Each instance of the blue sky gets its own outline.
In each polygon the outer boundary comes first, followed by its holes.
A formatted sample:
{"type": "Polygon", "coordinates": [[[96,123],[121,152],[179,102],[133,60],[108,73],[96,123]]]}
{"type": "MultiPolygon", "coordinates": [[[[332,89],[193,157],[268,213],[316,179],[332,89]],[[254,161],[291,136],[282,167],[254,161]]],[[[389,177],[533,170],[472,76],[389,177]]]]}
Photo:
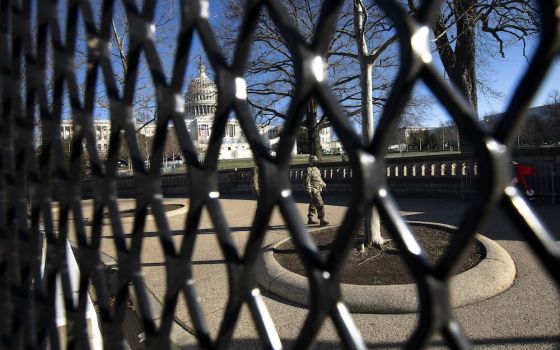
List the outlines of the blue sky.
{"type": "MultiPolygon", "coordinates": [[[[498,98],[488,98],[479,93],[479,113],[480,117],[490,114],[502,112],[506,109],[514,90],[526,69],[528,65],[527,59],[523,55],[521,44],[505,48],[506,57],[502,58],[497,55],[486,63],[482,63],[480,68],[484,70],[484,74],[480,74],[485,80],[488,86],[503,96],[498,98]]],[[[546,80],[543,83],[539,91],[533,100],[530,106],[539,106],[547,103],[548,96],[552,90],[560,90],[560,61],[557,60],[550,70],[546,80]]],[[[446,112],[436,103],[431,108],[432,116],[427,118],[421,123],[431,126],[439,126],[441,122],[449,120],[446,112]]],[[[218,21],[224,10],[224,3],[228,0],[210,0],[211,21],[218,21]]],[[[538,38],[529,41],[527,47],[527,57],[531,58],[538,38]]],[[[189,78],[195,75],[196,69],[194,65],[190,67],[188,76],[189,78]]],[[[435,64],[441,68],[437,55],[434,51],[435,64]]],[[[194,43],[193,52],[197,52],[197,47],[198,43],[194,43]]]]}
{"type": "MultiPolygon", "coordinates": [[[[505,111],[509,103],[517,85],[528,67],[529,61],[523,55],[522,44],[509,46],[505,50],[505,59],[496,54],[495,57],[487,58],[487,62],[481,63],[478,72],[479,76],[483,78],[488,86],[496,92],[502,95],[501,97],[492,97],[484,96],[479,89],[478,100],[478,106],[480,118],[490,114],[499,113],[505,111]]],[[[556,60],[551,67],[546,78],[541,85],[539,90],[530,105],[530,107],[540,106],[548,103],[548,97],[553,90],[560,90],[560,61],[556,60]]],[[[426,126],[438,126],[443,122],[449,121],[450,119],[446,111],[436,103],[431,108],[431,115],[426,117],[423,123],[426,126]]],[[[533,57],[533,52],[538,41],[538,38],[532,38],[528,43],[526,53],[529,60],[533,57]]],[[[434,53],[434,63],[438,69],[443,75],[443,69],[436,51],[434,53]]],[[[419,91],[423,93],[423,89],[419,87],[419,91]]]]}
{"type": "MultiPolygon", "coordinates": [[[[506,58],[497,57],[490,60],[488,64],[483,67],[488,85],[496,91],[503,94],[503,98],[493,98],[487,99],[479,93],[479,115],[481,118],[486,115],[503,112],[507,107],[518,83],[522,77],[529,64],[523,54],[521,45],[517,45],[506,48],[506,58]]],[[[530,106],[532,107],[547,104],[549,94],[554,90],[560,90],[560,61],[556,61],[550,69],[546,79],[542,84],[537,94],[534,98],[530,106]]],[[[434,117],[425,121],[428,126],[439,126],[441,122],[449,120],[446,112],[438,106],[434,106],[434,117]]],[[[536,41],[536,37],[528,46],[527,55],[530,60],[536,41]]],[[[437,58],[436,59],[436,65],[440,65],[437,58]]]]}
{"type": "MultiPolygon", "coordinates": [[[[522,53],[520,46],[513,46],[506,49],[506,58],[502,59],[497,56],[495,59],[488,60],[489,64],[485,64],[484,70],[488,85],[495,90],[503,94],[504,98],[495,98],[488,100],[479,93],[479,115],[482,116],[489,114],[503,111],[507,106],[509,99],[514,89],[525,70],[528,64],[522,53]]],[[[557,61],[551,70],[546,80],[531,105],[534,106],[545,104],[548,96],[552,90],[556,89],[560,90],[560,62],[557,61]]],[[[449,119],[446,112],[435,102],[428,110],[430,115],[421,123],[427,126],[437,126],[449,119]]],[[[195,37],[191,47],[190,62],[186,76],[187,81],[191,79],[197,75],[197,58],[202,49],[198,37],[195,37]]],[[[219,22],[223,16],[224,12],[224,4],[229,0],[210,0],[210,21],[214,24],[219,22]]],[[[529,45],[528,52],[530,58],[532,49],[536,40],[533,40],[529,45]]],[[[442,67],[437,58],[437,53],[434,53],[436,66],[442,67]]],[[[167,61],[164,65],[171,67],[171,62],[167,61]]],[[[183,86],[186,90],[187,83],[183,86]]]]}
{"type": "MultiPolygon", "coordinates": [[[[500,112],[504,110],[509,102],[508,97],[512,95],[517,84],[528,66],[528,62],[522,55],[520,47],[512,47],[508,52],[508,56],[504,59],[495,61],[493,65],[489,68],[495,80],[494,86],[498,90],[504,92],[507,97],[504,100],[491,102],[481,101],[480,116],[496,111],[500,112]]],[[[543,83],[537,95],[533,101],[532,106],[542,105],[547,103],[547,98],[550,92],[555,89],[560,91],[560,63],[557,61],[549,72],[547,78],[543,83]]]]}

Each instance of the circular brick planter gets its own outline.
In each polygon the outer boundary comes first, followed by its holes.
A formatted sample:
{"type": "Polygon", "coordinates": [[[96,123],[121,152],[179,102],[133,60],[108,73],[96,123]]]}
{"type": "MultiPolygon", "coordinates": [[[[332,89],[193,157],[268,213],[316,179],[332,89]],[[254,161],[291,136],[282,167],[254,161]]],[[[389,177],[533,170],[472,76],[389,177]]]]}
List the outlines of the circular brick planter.
{"type": "MultiPolygon", "coordinates": [[[[484,247],[486,251],[486,257],[476,266],[450,279],[450,307],[457,307],[478,302],[502,293],[513,285],[516,274],[516,269],[513,261],[507,252],[495,242],[477,233],[476,238],[484,247]]],[[[345,303],[351,312],[360,313],[413,313],[419,310],[417,289],[415,284],[389,285],[359,285],[341,284],[341,292],[345,303]]],[[[280,265],[273,256],[273,249],[291,238],[276,243],[265,250],[262,256],[262,262],[257,265],[257,278],[259,283],[263,288],[292,302],[302,305],[308,305],[309,290],[307,277],[291,272],[280,265]]],[[[409,222],[438,228],[457,229],[453,226],[428,222],[409,222]]]]}

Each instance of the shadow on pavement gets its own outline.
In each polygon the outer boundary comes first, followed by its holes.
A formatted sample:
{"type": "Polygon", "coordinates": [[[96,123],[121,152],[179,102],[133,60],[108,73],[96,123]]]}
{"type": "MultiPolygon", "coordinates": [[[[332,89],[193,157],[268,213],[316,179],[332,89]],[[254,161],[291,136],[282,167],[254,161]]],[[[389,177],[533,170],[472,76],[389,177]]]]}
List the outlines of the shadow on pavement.
{"type": "MultiPolygon", "coordinates": [[[[230,232],[250,232],[251,227],[247,226],[241,226],[237,227],[230,227],[230,232]]],[[[197,234],[204,234],[202,235],[211,234],[216,234],[216,230],[207,228],[205,229],[199,229],[197,234]]],[[[146,232],[142,235],[145,238],[155,238],[159,237],[159,233],[154,231],[146,232]]],[[[283,225],[272,225],[268,227],[268,231],[281,230],[285,230],[287,226],[283,225]]],[[[170,232],[172,236],[183,236],[185,231],[181,230],[174,230],[170,232]]],[[[129,239],[133,238],[133,234],[124,234],[124,239],[129,239]]],[[[106,235],[101,238],[108,239],[114,239],[114,235],[106,235]]]]}
{"type": "MultiPolygon", "coordinates": [[[[476,347],[494,347],[503,349],[507,349],[514,346],[518,348],[530,349],[536,346],[550,346],[550,349],[558,349],[558,345],[560,337],[554,337],[545,336],[541,337],[512,337],[498,338],[476,339],[470,339],[472,345],[476,347]]],[[[254,339],[234,339],[230,344],[230,349],[263,349],[264,345],[260,340],[254,339]]],[[[368,349],[402,349],[405,344],[398,342],[384,342],[382,343],[370,343],[366,344],[368,349]]],[[[341,349],[342,344],[338,342],[317,342],[313,349],[341,349]]],[[[444,341],[432,341],[429,345],[429,349],[447,349],[449,348],[444,341]]],[[[282,344],[285,349],[294,349],[295,341],[291,339],[282,339],[282,344]]]]}
{"type": "MultiPolygon", "coordinates": [[[[225,265],[227,261],[223,260],[202,260],[198,261],[192,261],[191,265],[225,265]]],[[[140,266],[143,267],[165,267],[166,265],[164,261],[160,262],[141,263],[140,266]]]]}

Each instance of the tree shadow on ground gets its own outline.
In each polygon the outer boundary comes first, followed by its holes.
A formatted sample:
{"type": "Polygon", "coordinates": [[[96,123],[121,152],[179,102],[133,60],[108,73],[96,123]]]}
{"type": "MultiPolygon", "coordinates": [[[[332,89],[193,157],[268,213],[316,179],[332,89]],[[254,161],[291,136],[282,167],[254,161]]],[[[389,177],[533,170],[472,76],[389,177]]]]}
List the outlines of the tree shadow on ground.
{"type": "MultiPolygon", "coordinates": [[[[236,227],[230,227],[230,232],[234,233],[245,232],[250,232],[252,227],[248,226],[240,226],[236,227]]],[[[156,238],[161,235],[156,231],[150,231],[148,232],[144,232],[142,236],[145,238],[156,238]]],[[[216,234],[215,229],[211,228],[207,228],[203,229],[199,229],[197,233],[203,235],[210,234],[216,234]]],[[[283,225],[270,225],[267,231],[285,230],[287,226],[283,225]]],[[[174,230],[170,232],[172,236],[184,236],[184,230],[174,230]]],[[[124,239],[131,239],[133,236],[133,234],[124,234],[124,239]]],[[[114,239],[114,235],[105,235],[101,238],[110,239],[114,239]]]]}

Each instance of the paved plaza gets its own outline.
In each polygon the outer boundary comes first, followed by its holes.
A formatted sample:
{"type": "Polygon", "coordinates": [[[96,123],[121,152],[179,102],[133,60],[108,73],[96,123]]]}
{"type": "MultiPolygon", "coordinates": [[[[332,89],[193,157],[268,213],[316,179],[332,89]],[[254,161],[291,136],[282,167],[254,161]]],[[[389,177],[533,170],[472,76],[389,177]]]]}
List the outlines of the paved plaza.
{"type": "MultiPolygon", "coordinates": [[[[497,210],[480,232],[500,244],[514,260],[517,270],[516,280],[512,288],[502,294],[488,300],[454,309],[454,314],[477,349],[558,349],[560,341],[560,294],[524,240],[501,210],[497,210]]],[[[213,336],[217,335],[228,298],[228,279],[225,264],[209,216],[207,212],[202,217],[193,260],[193,266],[197,289],[201,298],[206,320],[213,336]]],[[[373,349],[398,349],[416,327],[418,315],[414,314],[352,314],[353,319],[369,347],[373,349]]],[[[398,202],[403,215],[407,220],[430,221],[456,225],[467,207],[467,202],[448,200],[400,198],[398,202]]],[[[142,267],[147,285],[157,300],[162,300],[165,292],[165,270],[162,249],[158,238],[155,222],[150,217],[146,225],[146,236],[143,244],[142,267]]],[[[290,303],[263,290],[264,300],[284,345],[287,349],[298,335],[308,312],[306,308],[290,303]]],[[[244,199],[222,199],[221,204],[230,226],[237,247],[241,252],[249,236],[249,232],[256,206],[256,201],[244,199]]],[[[254,328],[254,322],[245,307],[238,322],[231,348],[262,348],[254,328]]],[[[178,321],[187,330],[176,329],[174,337],[184,348],[196,348],[196,341],[189,331],[191,323],[183,300],[175,313],[178,321]]],[[[559,207],[543,204],[536,207],[538,212],[559,241],[560,232],[559,207]]],[[[281,216],[275,211],[264,244],[270,245],[289,236],[281,216]]],[[[318,337],[318,348],[340,348],[338,334],[329,319],[324,325],[318,337]]],[[[326,198],[327,217],[334,226],[341,221],[346,210],[344,200],[339,197],[326,198]]],[[[181,240],[181,231],[185,224],[186,210],[169,212],[168,219],[177,247],[181,240]]],[[[105,225],[102,251],[109,256],[117,257],[109,226],[105,225]]],[[[134,207],[134,200],[122,199],[119,203],[120,211],[134,207]]],[[[296,204],[304,220],[306,216],[307,204],[303,199],[296,204]]],[[[439,337],[435,337],[430,348],[447,348],[439,337]]],[[[188,199],[166,199],[166,203],[180,203],[188,207],[188,199]]],[[[133,222],[132,218],[123,218],[127,232],[131,231],[133,222]]],[[[85,201],[84,214],[91,213],[90,202],[85,201]]]]}

